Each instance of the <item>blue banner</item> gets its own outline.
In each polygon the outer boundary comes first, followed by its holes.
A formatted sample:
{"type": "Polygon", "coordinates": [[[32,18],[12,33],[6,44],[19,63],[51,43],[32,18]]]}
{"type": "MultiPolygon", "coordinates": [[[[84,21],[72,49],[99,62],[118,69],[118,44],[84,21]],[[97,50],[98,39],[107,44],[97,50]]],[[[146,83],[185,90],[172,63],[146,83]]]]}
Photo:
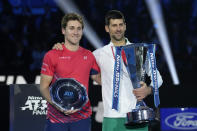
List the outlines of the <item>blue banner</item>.
{"type": "Polygon", "coordinates": [[[119,98],[119,92],[120,82],[120,78],[121,62],[121,51],[122,47],[115,47],[116,49],[115,62],[114,69],[113,88],[113,98],[112,109],[118,110],[119,98]]]}
{"type": "Polygon", "coordinates": [[[155,50],[156,50],[155,48],[155,44],[151,44],[147,47],[149,48],[148,51],[148,56],[150,61],[152,76],[153,85],[154,101],[155,107],[158,107],[160,103],[159,94],[158,86],[157,73],[156,63],[155,50]]]}

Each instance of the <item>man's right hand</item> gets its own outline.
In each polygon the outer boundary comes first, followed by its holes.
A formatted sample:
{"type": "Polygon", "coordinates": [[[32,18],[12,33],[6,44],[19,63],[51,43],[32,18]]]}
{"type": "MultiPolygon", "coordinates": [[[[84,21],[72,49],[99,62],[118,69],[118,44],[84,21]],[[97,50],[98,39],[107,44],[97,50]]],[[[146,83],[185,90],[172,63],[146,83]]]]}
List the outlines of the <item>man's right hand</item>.
{"type": "Polygon", "coordinates": [[[76,110],[72,110],[64,111],[65,116],[66,115],[69,115],[74,113],[80,110],[78,109],[74,109],[76,110]]]}
{"type": "Polygon", "coordinates": [[[58,110],[66,115],[69,115],[78,111],[80,110],[78,109],[72,110],[74,109],[68,110],[66,111],[60,108],[54,104],[52,103],[53,106],[58,110]]]}
{"type": "Polygon", "coordinates": [[[56,43],[52,48],[52,49],[59,50],[63,50],[63,49],[62,45],[65,43],[61,42],[63,43],[56,43]]]}

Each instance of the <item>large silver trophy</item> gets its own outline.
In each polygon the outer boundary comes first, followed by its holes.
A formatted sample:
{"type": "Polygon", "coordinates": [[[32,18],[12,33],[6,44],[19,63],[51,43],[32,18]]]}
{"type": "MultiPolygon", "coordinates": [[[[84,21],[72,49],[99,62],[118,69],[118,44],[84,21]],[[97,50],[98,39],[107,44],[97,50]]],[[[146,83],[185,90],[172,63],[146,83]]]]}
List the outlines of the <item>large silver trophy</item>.
{"type": "MultiPolygon", "coordinates": [[[[134,89],[139,88],[140,88],[140,81],[145,81],[145,74],[146,74],[148,69],[150,69],[149,66],[152,66],[151,71],[153,68],[153,70],[157,68],[153,66],[156,64],[154,62],[152,65],[148,63],[152,63],[155,58],[153,58],[151,52],[154,53],[155,48],[155,44],[137,43],[135,44],[134,44],[123,46],[122,50],[125,52],[126,57],[126,61],[125,65],[129,74],[130,78],[131,81],[134,89]]],[[[142,125],[154,120],[155,118],[155,114],[152,108],[147,107],[145,103],[142,101],[137,101],[136,108],[132,110],[133,111],[127,113],[127,120],[126,125],[129,126],[133,126],[142,125]]],[[[154,83],[156,82],[158,81],[154,81],[154,83]]]]}
{"type": "Polygon", "coordinates": [[[62,78],[60,79],[59,79],[54,83],[50,86],[50,94],[53,104],[54,104],[62,110],[65,111],[79,109],[83,107],[88,101],[88,98],[86,88],[81,84],[79,82],[72,78],[62,78]]]}

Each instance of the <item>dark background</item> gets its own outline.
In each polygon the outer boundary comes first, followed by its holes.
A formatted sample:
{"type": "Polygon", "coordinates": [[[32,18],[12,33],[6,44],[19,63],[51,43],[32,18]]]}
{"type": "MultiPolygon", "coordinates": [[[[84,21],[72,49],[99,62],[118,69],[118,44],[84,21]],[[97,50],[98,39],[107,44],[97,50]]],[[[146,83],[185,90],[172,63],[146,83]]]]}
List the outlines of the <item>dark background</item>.
{"type": "MultiPolygon", "coordinates": [[[[157,66],[163,78],[164,82],[160,89],[160,97],[161,103],[160,107],[197,107],[197,94],[196,79],[195,75],[197,62],[197,0],[160,0],[164,18],[164,21],[168,35],[169,41],[180,83],[179,85],[174,85],[167,65],[167,60],[165,58],[155,31],[155,27],[152,22],[150,15],[144,0],[71,0],[78,7],[102,41],[103,46],[109,43],[109,37],[104,28],[104,18],[105,14],[108,10],[115,9],[122,11],[125,16],[127,26],[126,37],[132,42],[149,42],[158,44],[157,49],[157,66]]],[[[0,51],[0,77],[5,77],[5,79],[0,80],[0,87],[1,91],[0,96],[2,104],[1,107],[2,121],[5,128],[9,126],[9,90],[7,81],[9,76],[13,76],[14,80],[12,84],[16,83],[16,77],[22,75],[28,84],[35,84],[35,76],[40,75],[40,68],[43,56],[52,46],[55,43],[63,40],[61,33],[60,21],[64,14],[53,0],[0,0],[0,40],[1,44],[0,51]]],[[[90,98],[94,107],[99,103],[97,99],[101,99],[100,89],[92,88],[90,90],[90,98]]],[[[82,39],[80,45],[92,51],[95,49],[85,36],[82,39]]],[[[146,99],[148,106],[153,107],[153,98],[151,96],[146,99]]],[[[91,80],[90,82],[90,87],[94,87],[91,80]]],[[[93,131],[95,127],[93,124],[93,131]]]]}

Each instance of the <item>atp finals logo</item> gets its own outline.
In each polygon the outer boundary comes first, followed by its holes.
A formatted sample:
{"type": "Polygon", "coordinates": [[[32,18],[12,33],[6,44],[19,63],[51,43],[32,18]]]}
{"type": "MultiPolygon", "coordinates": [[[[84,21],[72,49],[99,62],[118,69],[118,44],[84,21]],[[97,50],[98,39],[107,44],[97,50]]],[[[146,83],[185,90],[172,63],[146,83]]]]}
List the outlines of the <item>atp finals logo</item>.
{"type": "Polygon", "coordinates": [[[24,106],[22,107],[21,108],[22,111],[32,111],[32,115],[46,115],[47,111],[47,101],[42,98],[43,97],[32,96],[28,96],[27,101],[26,101],[24,106]]]}

